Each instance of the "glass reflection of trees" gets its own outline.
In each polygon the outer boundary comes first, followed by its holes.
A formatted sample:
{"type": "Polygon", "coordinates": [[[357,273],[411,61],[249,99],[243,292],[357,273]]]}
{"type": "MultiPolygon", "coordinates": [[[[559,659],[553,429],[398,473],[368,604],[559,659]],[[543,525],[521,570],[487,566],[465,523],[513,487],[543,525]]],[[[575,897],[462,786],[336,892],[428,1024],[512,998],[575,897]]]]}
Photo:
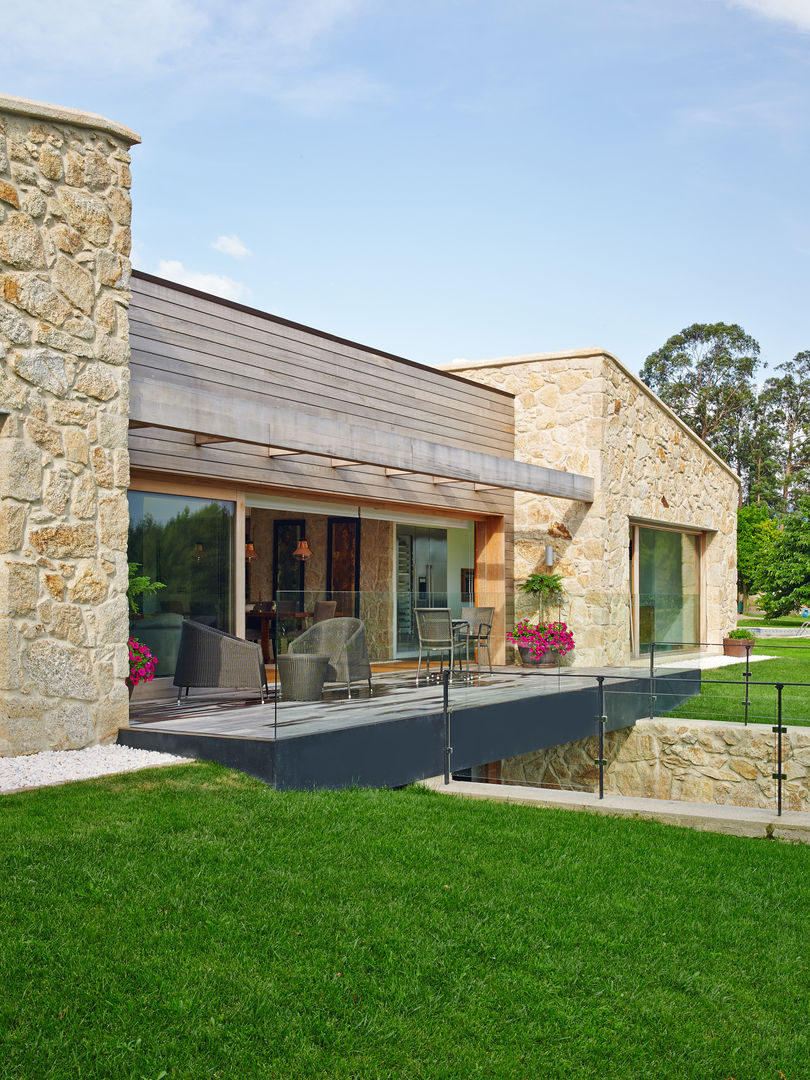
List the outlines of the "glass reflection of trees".
{"type": "MultiPolygon", "coordinates": [[[[231,630],[233,608],[232,599],[233,569],[232,544],[234,506],[230,502],[152,494],[131,500],[131,519],[129,533],[129,559],[141,564],[143,573],[163,582],[166,588],[149,602],[144,613],[173,612],[201,620],[225,630],[231,630]],[[169,501],[156,516],[143,505],[148,500],[169,501]],[[177,512],[166,521],[164,512],[171,509],[171,502],[179,503],[177,512]]],[[[131,497],[142,493],[132,492],[131,497]]]]}

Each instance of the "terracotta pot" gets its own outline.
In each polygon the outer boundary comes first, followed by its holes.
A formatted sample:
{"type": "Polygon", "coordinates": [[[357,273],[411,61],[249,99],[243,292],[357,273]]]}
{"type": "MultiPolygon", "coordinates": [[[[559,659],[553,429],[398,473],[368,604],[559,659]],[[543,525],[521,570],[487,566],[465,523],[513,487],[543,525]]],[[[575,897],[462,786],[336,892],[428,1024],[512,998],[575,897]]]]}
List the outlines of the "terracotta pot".
{"type": "Polygon", "coordinates": [[[541,667],[556,667],[559,660],[558,654],[549,649],[539,660],[533,655],[528,647],[518,646],[518,650],[520,657],[522,666],[541,667]]]}
{"type": "Polygon", "coordinates": [[[746,645],[750,646],[750,651],[753,651],[753,647],[755,643],[755,639],[743,639],[724,637],[723,641],[724,655],[735,657],[746,658],[746,645]]]}

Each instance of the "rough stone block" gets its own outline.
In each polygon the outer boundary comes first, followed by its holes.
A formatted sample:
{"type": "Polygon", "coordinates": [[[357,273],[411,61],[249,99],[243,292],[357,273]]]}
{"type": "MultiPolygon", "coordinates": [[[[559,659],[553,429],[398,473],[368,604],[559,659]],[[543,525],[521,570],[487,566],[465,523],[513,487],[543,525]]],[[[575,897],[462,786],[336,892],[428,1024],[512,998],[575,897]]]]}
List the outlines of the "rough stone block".
{"type": "Polygon", "coordinates": [[[99,512],[98,517],[99,535],[102,545],[113,550],[123,551],[127,550],[129,518],[128,504],[125,492],[118,495],[100,499],[98,506],[99,512]]]}
{"type": "Polygon", "coordinates": [[[41,451],[20,439],[0,439],[0,492],[7,494],[17,500],[30,502],[39,501],[42,493],[42,468],[41,451]]]}
{"type": "Polygon", "coordinates": [[[15,187],[6,181],[0,180],[0,200],[10,205],[19,210],[20,206],[18,195],[15,187]]]}
{"type": "Polygon", "coordinates": [[[0,688],[6,690],[19,688],[19,656],[20,644],[17,629],[11,620],[4,618],[0,618],[0,688]]]}
{"type": "Polygon", "coordinates": [[[97,550],[97,540],[95,530],[91,524],[81,524],[77,525],[66,525],[48,526],[32,531],[31,542],[34,548],[41,554],[54,558],[91,557],[95,555],[97,550]]]}
{"type": "Polygon", "coordinates": [[[5,499],[0,502],[0,552],[11,552],[21,549],[23,541],[26,511],[24,507],[18,503],[5,499]]]}
{"type": "Polygon", "coordinates": [[[25,430],[28,437],[43,449],[55,456],[62,455],[62,441],[59,429],[30,417],[25,420],[25,430]]]}
{"type": "Polygon", "coordinates": [[[114,397],[119,391],[119,384],[113,376],[94,367],[86,370],[79,375],[74,385],[74,390],[78,393],[82,393],[101,401],[107,401],[114,397]]]}
{"type": "Polygon", "coordinates": [[[95,640],[97,645],[114,646],[128,641],[129,633],[129,606],[126,596],[119,596],[100,604],[95,610],[95,619],[96,623],[95,640]]]}
{"type": "Polygon", "coordinates": [[[88,464],[88,440],[85,432],[77,428],[66,428],[63,433],[63,438],[65,450],[65,454],[68,460],[83,464],[88,464]]]}
{"type": "Polygon", "coordinates": [[[45,587],[53,598],[58,601],[63,601],[66,588],[66,583],[64,578],[61,574],[55,573],[46,573],[44,576],[45,587]]]}
{"type": "Polygon", "coordinates": [[[31,329],[25,319],[12,312],[0,310],[0,333],[4,334],[14,345],[28,345],[31,340],[31,329]]]}
{"type": "Polygon", "coordinates": [[[26,381],[58,397],[65,397],[72,374],[72,365],[64,356],[44,348],[37,348],[11,354],[12,365],[17,374],[26,381]]]}
{"type": "Polygon", "coordinates": [[[94,447],[92,454],[92,464],[94,476],[97,484],[102,487],[110,489],[113,485],[113,469],[108,459],[107,452],[101,447],[94,447]]]}
{"type": "MultiPolygon", "coordinates": [[[[88,359],[93,357],[93,346],[87,341],[73,336],[66,331],[54,329],[45,324],[39,324],[36,333],[36,339],[37,343],[68,354],[72,357],[80,357],[88,359]]],[[[68,320],[72,323],[76,320],[68,320]]],[[[66,321],[65,327],[69,326],[66,321]]]]}
{"type": "Polygon", "coordinates": [[[79,479],[73,499],[73,511],[76,516],[83,519],[94,517],[96,512],[97,502],[97,490],[96,485],[92,477],[86,474],[79,479]]]}
{"type": "Polygon", "coordinates": [[[73,481],[73,475],[66,469],[60,469],[51,474],[45,487],[44,503],[47,509],[54,515],[59,515],[63,513],[70,498],[73,481]]]}
{"type": "Polygon", "coordinates": [[[92,312],[95,292],[93,279],[92,275],[65,255],[60,255],[57,259],[53,272],[53,280],[56,286],[72,303],[88,316],[92,312]]]}
{"type": "Polygon", "coordinates": [[[45,255],[41,235],[36,226],[26,214],[12,211],[0,226],[0,260],[20,270],[41,269],[45,267],[45,255]]]}
{"type": "Polygon", "coordinates": [[[46,640],[38,639],[30,645],[23,659],[24,668],[28,677],[47,696],[91,701],[96,698],[97,690],[91,655],[88,651],[46,640]]]}
{"type": "Polygon", "coordinates": [[[72,308],[58,293],[51,284],[36,277],[27,277],[6,275],[3,279],[4,296],[7,301],[35,316],[45,320],[55,326],[60,326],[72,314],[72,308]]]}
{"type": "Polygon", "coordinates": [[[86,636],[84,622],[81,608],[73,604],[62,603],[53,605],[49,628],[51,635],[57,638],[68,640],[72,645],[79,646],[86,643],[86,636]]]}
{"type": "Polygon", "coordinates": [[[108,590],[108,582],[107,575],[98,567],[94,565],[88,565],[79,571],[70,589],[70,600],[75,603],[84,603],[97,604],[104,599],[108,590]]]}
{"type": "Polygon", "coordinates": [[[96,350],[97,357],[106,363],[116,366],[122,366],[128,364],[130,357],[130,347],[128,341],[117,338],[107,334],[101,334],[98,340],[96,350]]]}
{"type": "Polygon", "coordinates": [[[40,152],[39,159],[39,164],[40,170],[43,176],[50,180],[58,180],[62,174],[62,160],[60,154],[48,146],[43,146],[40,152]]]}
{"type": "Polygon", "coordinates": [[[112,221],[102,201],[98,198],[81,191],[74,191],[65,188],[60,194],[60,199],[67,222],[94,245],[104,246],[109,242],[112,226],[112,221]]]}
{"type": "Polygon", "coordinates": [[[59,224],[53,228],[50,232],[51,237],[59,250],[69,254],[77,254],[83,247],[84,241],[80,233],[65,224],[59,224]]]}
{"type": "Polygon", "coordinates": [[[0,560],[0,610],[5,615],[24,615],[35,611],[37,600],[37,569],[35,565],[7,560],[0,560]]]}

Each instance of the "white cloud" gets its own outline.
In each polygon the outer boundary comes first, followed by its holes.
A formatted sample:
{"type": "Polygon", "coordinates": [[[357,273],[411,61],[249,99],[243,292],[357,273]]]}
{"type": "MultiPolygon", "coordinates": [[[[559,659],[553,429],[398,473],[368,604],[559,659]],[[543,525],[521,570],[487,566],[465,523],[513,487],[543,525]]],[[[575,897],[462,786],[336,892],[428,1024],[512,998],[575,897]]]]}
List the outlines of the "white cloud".
{"type": "Polygon", "coordinates": [[[92,41],[92,75],[135,84],[138,80],[182,77],[189,86],[238,88],[244,93],[257,93],[295,105],[304,92],[288,93],[290,79],[300,86],[313,78],[312,96],[324,99],[324,79],[337,79],[336,104],[363,99],[363,95],[347,94],[343,82],[356,76],[344,74],[328,54],[332,36],[354,19],[371,0],[234,0],[226,5],[217,0],[140,0],[136,10],[130,0],[71,0],[41,0],[14,10],[14,18],[1,19],[4,67],[7,78],[18,72],[27,73],[33,68],[47,70],[52,77],[75,74],[75,57],[85,55],[92,41]]]}
{"type": "Polygon", "coordinates": [[[732,6],[743,7],[756,13],[766,18],[788,23],[801,31],[810,32],[810,0],[731,0],[732,6]]]}
{"type": "Polygon", "coordinates": [[[241,259],[252,253],[241,240],[237,235],[233,234],[229,236],[221,235],[211,245],[215,250],[238,259],[241,259]]]}
{"type": "Polygon", "coordinates": [[[158,275],[181,284],[228,299],[236,301],[244,299],[249,291],[245,285],[232,279],[225,275],[221,275],[199,272],[188,269],[178,260],[164,260],[159,262],[158,275]]]}

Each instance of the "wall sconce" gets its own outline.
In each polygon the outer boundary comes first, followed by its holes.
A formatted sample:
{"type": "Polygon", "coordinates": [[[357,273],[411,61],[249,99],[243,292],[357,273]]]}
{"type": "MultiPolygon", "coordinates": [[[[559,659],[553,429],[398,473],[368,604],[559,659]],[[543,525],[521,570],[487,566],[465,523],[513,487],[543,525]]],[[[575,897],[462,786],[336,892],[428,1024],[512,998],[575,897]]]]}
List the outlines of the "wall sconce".
{"type": "Polygon", "coordinates": [[[247,542],[245,545],[245,557],[246,561],[251,562],[257,558],[258,558],[258,554],[252,542],[247,542]]]}
{"type": "Polygon", "coordinates": [[[293,554],[293,558],[302,562],[308,561],[312,557],[313,553],[309,546],[307,541],[305,538],[301,538],[293,554]]]}
{"type": "Polygon", "coordinates": [[[545,563],[546,567],[553,567],[556,560],[554,549],[552,545],[549,544],[545,546],[545,563]]]}
{"type": "Polygon", "coordinates": [[[191,553],[191,558],[198,563],[204,560],[205,556],[205,552],[204,545],[200,542],[196,542],[191,553]]]}

